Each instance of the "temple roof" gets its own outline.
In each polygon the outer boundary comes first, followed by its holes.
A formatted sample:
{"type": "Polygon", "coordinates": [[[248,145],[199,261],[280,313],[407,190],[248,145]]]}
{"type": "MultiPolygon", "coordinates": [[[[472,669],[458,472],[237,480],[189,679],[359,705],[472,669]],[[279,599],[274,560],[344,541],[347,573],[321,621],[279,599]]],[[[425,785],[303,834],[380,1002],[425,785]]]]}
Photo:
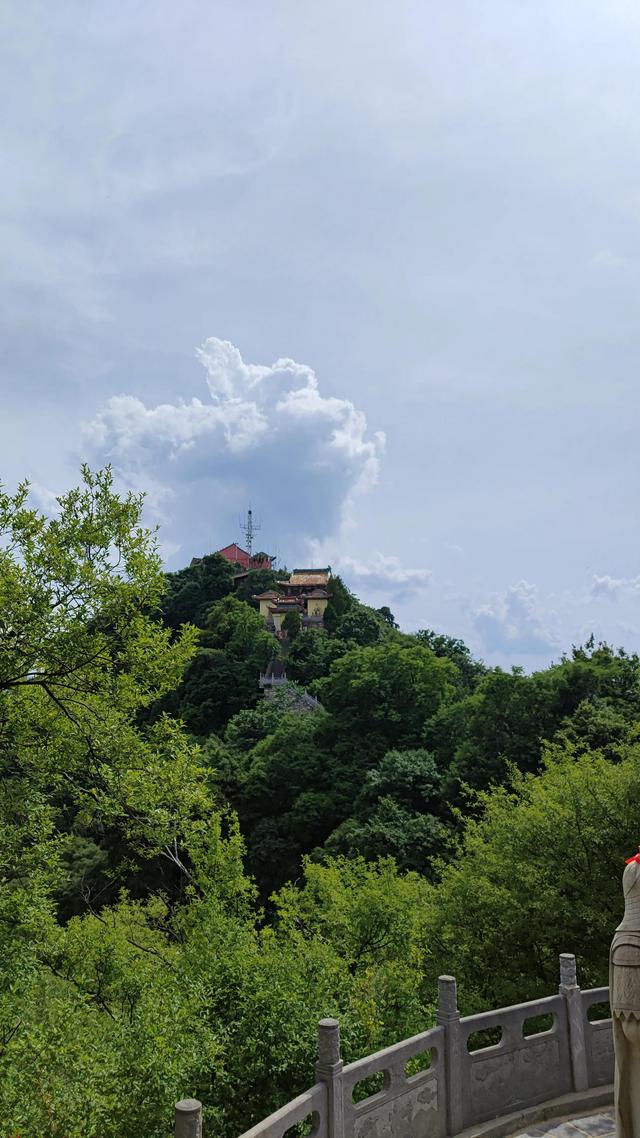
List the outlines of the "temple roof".
{"type": "Polygon", "coordinates": [[[278,598],[280,595],[277,591],[273,590],[268,590],[262,593],[254,595],[252,599],[257,601],[264,600],[269,600],[278,598]]]}
{"type": "Polygon", "coordinates": [[[317,568],[315,569],[295,569],[292,574],[288,583],[291,586],[326,586],[329,580],[330,572],[330,568],[317,568]]]}
{"type": "Polygon", "coordinates": [[[260,552],[253,556],[235,542],[217,551],[217,553],[235,565],[240,565],[245,570],[261,569],[270,566],[273,560],[271,556],[260,552]]]}

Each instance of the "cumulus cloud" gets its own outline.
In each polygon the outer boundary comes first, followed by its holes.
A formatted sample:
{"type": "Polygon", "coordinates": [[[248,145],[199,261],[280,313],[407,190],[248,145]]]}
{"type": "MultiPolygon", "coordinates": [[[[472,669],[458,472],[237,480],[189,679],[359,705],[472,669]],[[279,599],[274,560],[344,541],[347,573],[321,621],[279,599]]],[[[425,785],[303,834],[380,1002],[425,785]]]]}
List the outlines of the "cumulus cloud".
{"type": "Polygon", "coordinates": [[[481,637],[484,648],[487,652],[538,654],[547,653],[557,645],[557,638],[553,628],[553,614],[543,614],[536,586],[523,580],[496,595],[490,602],[479,607],[473,614],[475,628],[481,637]]]}
{"type": "Polygon", "coordinates": [[[398,600],[414,595],[419,590],[428,586],[432,575],[430,569],[410,568],[403,565],[398,557],[377,552],[369,560],[363,561],[347,556],[337,556],[332,561],[332,567],[343,576],[356,590],[360,589],[383,592],[393,600],[398,600]]]}
{"type": "Polygon", "coordinates": [[[633,578],[614,578],[609,575],[593,575],[591,589],[591,596],[595,598],[604,598],[616,601],[625,595],[640,591],[640,575],[633,578]]]}
{"type": "Polygon", "coordinates": [[[251,498],[259,507],[270,531],[268,540],[290,550],[292,544],[327,539],[343,525],[354,497],[376,484],[385,439],[381,432],[370,434],[364,414],[349,399],[323,395],[313,368],[284,357],[270,366],[247,363],[232,343],[211,337],[195,353],[205,372],[208,398],[149,406],[131,395],[113,396],[84,429],[85,440],[97,462],[110,461],[123,483],[148,492],[148,509],[168,529],[168,539],[194,550],[204,548],[209,534],[212,548],[236,538],[237,518],[251,498]]]}
{"type": "Polygon", "coordinates": [[[30,487],[29,487],[31,503],[37,509],[47,515],[53,516],[59,513],[60,508],[57,495],[49,488],[34,480],[30,482],[30,487]]]}

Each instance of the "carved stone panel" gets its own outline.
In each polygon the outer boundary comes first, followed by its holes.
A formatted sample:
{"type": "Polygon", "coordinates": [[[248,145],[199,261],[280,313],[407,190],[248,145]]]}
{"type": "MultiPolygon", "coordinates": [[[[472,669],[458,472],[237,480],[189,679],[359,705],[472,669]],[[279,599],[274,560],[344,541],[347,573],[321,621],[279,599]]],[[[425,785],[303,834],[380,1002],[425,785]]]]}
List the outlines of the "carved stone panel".
{"type": "Polygon", "coordinates": [[[354,1119],[354,1138],[439,1138],[445,1131],[444,1102],[440,1111],[438,1107],[438,1083],[435,1077],[417,1080],[415,1084],[408,1084],[405,1091],[372,1107],[370,1111],[357,1115],[354,1119]]]}
{"type": "Polygon", "coordinates": [[[518,1050],[500,1053],[483,1059],[476,1055],[471,1065],[471,1082],[472,1116],[477,1121],[487,1119],[504,1112],[505,1105],[514,1106],[535,1103],[565,1092],[567,1074],[561,1064],[558,1040],[554,1038],[530,1044],[518,1050]]]}

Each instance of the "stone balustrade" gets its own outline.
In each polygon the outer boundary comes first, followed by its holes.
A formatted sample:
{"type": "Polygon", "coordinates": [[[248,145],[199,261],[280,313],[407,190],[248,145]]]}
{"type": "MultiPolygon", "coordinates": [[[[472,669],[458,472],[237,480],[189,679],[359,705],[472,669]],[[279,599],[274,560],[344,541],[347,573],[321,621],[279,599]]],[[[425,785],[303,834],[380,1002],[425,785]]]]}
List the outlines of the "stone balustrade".
{"type": "Polygon", "coordinates": [[[318,1030],[317,1082],[313,1087],[246,1132],[240,1138],[282,1138],[293,1128],[306,1121],[305,1133],[317,1138],[445,1138],[467,1131],[490,1138],[517,1132],[523,1125],[590,1107],[605,1105],[612,1100],[613,1046],[610,1018],[591,1022],[588,1014],[593,1005],[608,1002],[608,987],[581,992],[576,979],[575,957],[564,953],[560,959],[560,987],[557,995],[467,1017],[459,1017],[455,978],[440,976],[436,1027],[345,1066],[341,1058],[338,1021],[321,1020],[318,1030]],[[376,1076],[381,1086],[362,1098],[362,1084],[376,1076]],[[528,1033],[540,1016],[552,1021],[547,1030],[528,1033]],[[489,1045],[475,1048],[479,1033],[492,1033],[489,1045]]]}

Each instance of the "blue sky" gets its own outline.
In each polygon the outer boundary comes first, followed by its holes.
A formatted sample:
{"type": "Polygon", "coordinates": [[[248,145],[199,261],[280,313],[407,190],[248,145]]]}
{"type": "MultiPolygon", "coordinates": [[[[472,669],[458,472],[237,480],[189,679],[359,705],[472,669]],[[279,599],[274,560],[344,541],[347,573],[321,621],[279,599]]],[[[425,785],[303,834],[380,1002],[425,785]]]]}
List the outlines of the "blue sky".
{"type": "Polygon", "coordinates": [[[327,561],[370,603],[391,605],[405,628],[432,627],[463,637],[488,662],[538,668],[590,634],[640,650],[640,577],[638,524],[640,153],[640,7],[625,0],[450,0],[371,0],[113,1],[106,5],[24,2],[0,7],[1,378],[0,471],[7,486],[28,475],[42,505],[76,481],[79,462],[113,463],[121,483],[148,490],[148,520],[159,522],[169,568],[238,537],[238,518],[250,499],[262,522],[261,543],[288,563],[327,561]]]}

